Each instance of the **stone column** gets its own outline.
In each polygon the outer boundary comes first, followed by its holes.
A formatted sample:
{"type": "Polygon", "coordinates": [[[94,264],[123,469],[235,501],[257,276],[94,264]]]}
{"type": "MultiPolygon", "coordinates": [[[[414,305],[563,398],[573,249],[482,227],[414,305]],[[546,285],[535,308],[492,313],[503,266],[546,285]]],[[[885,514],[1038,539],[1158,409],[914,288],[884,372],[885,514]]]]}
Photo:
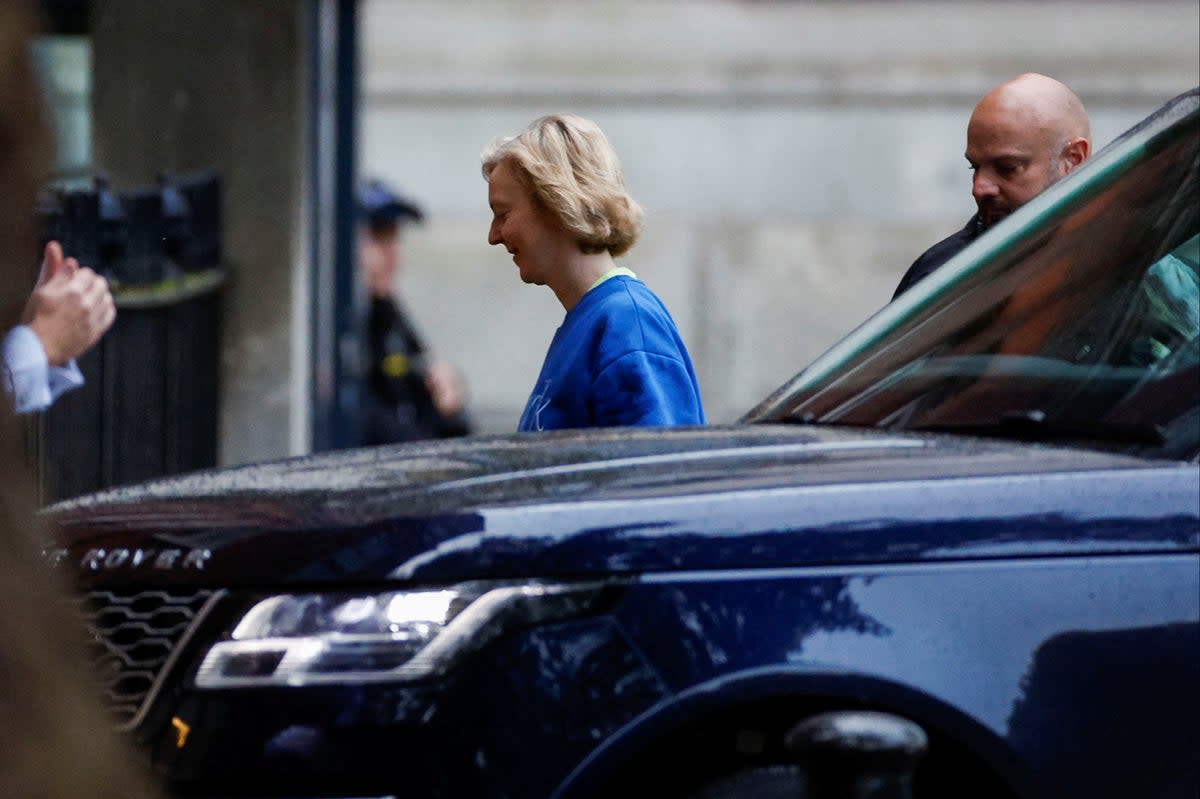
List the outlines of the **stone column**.
{"type": "Polygon", "coordinates": [[[214,166],[224,178],[224,250],[229,280],[222,301],[220,463],[231,464],[282,456],[304,449],[307,426],[307,273],[302,221],[306,163],[306,5],[302,0],[171,2],[156,0],[96,0],[93,11],[93,122],[96,168],[121,189],[152,182],[160,171],[183,173],[214,166]]]}

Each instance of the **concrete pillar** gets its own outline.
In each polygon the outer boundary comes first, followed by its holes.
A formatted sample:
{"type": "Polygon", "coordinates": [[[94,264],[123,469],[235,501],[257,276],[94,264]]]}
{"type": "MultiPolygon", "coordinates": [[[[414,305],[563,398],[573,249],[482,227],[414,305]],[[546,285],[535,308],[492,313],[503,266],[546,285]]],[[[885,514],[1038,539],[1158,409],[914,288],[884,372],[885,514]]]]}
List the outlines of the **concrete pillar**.
{"type": "Polygon", "coordinates": [[[282,456],[305,449],[307,424],[307,275],[302,227],[306,158],[306,4],[299,0],[248,3],[238,0],[181,3],[156,0],[96,0],[93,13],[93,123],[96,167],[120,189],[145,184],[165,169],[179,174],[214,166],[225,179],[224,242],[229,280],[223,299],[220,432],[220,463],[232,464],[282,456]]]}

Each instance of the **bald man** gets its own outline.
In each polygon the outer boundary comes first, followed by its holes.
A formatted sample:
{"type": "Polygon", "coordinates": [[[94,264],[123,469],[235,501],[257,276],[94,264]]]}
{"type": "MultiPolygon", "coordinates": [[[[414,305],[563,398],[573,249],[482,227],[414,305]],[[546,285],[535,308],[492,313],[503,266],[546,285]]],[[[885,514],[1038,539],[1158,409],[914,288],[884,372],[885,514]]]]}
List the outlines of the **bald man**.
{"type": "Polygon", "coordinates": [[[1091,153],[1090,125],[1085,109],[1076,95],[1062,83],[1044,75],[1026,73],[993,89],[976,106],[968,124],[966,158],[973,173],[972,192],[978,211],[962,230],[933,246],[917,259],[902,278],[893,298],[899,296],[963,249],[985,231],[1080,165],[1091,153]]]}

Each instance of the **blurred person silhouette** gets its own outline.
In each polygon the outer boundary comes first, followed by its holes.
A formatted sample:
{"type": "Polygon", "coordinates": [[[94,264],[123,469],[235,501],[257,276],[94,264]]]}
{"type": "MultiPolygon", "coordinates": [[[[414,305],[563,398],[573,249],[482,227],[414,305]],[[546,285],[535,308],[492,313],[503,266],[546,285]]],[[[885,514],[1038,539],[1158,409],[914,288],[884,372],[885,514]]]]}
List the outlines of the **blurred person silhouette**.
{"type": "Polygon", "coordinates": [[[956,255],[988,229],[1079,166],[1090,156],[1092,149],[1089,118],[1081,101],[1068,87],[1051,77],[1027,72],[991,90],[977,104],[968,122],[966,158],[973,173],[972,194],[978,209],[963,229],[932,246],[911,265],[897,286],[893,300],[956,255]]]}
{"type": "Polygon", "coordinates": [[[517,429],[527,431],[630,425],[663,426],[706,423],[700,392],[690,356],[665,305],[632,271],[613,262],[637,242],[644,212],[628,193],[617,154],[599,127],[589,120],[567,113],[538,118],[518,135],[500,140],[483,152],[482,164],[492,216],[488,244],[503,246],[513,258],[522,282],[550,287],[567,313],[553,339],[517,429]]]}
{"type": "MultiPolygon", "coordinates": [[[[86,671],[82,631],[68,610],[65,586],[40,555],[42,533],[34,521],[34,479],[23,459],[20,443],[22,425],[7,402],[0,402],[0,797],[51,799],[145,799],[157,795],[141,759],[113,729],[99,699],[100,690],[86,671]]],[[[34,25],[30,5],[23,0],[0,2],[0,312],[14,320],[28,301],[24,280],[28,254],[36,242],[35,193],[48,162],[49,134],[43,126],[37,88],[28,55],[34,25]]]]}
{"type": "Polygon", "coordinates": [[[361,429],[363,445],[377,445],[424,439],[456,437],[471,433],[463,381],[455,369],[445,362],[433,360],[400,301],[398,277],[404,263],[404,231],[408,223],[421,222],[425,216],[418,205],[381,181],[373,179],[360,190],[359,209],[363,224],[360,242],[360,263],[369,298],[366,326],[369,363],[362,399],[361,429]]]}

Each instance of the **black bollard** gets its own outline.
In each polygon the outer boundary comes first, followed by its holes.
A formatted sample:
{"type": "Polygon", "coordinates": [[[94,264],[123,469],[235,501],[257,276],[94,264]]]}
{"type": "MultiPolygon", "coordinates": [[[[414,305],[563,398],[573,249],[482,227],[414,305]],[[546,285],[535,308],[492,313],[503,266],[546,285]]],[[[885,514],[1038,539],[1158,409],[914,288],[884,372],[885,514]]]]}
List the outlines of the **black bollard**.
{"type": "Polygon", "coordinates": [[[887,713],[867,711],[834,711],[820,714],[804,720],[791,729],[785,737],[785,745],[806,772],[808,789],[804,799],[912,799],[912,777],[918,762],[927,749],[928,739],[921,727],[912,721],[887,713]]]}

